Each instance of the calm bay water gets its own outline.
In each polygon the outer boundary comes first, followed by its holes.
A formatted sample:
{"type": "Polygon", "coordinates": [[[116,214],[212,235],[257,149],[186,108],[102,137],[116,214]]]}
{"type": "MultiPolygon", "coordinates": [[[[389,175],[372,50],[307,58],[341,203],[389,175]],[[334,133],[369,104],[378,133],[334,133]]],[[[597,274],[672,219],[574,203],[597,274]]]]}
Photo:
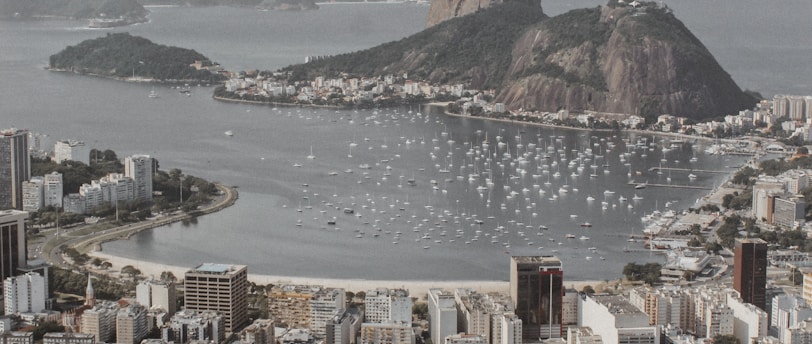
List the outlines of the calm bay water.
{"type": "MultiPolygon", "coordinates": [[[[121,155],[143,153],[157,156],[163,168],[177,167],[189,173],[240,187],[241,197],[236,206],[187,226],[178,224],[143,233],[130,240],[106,244],[104,249],[112,254],[189,267],[204,261],[247,263],[252,272],[282,275],[382,279],[507,279],[507,254],[557,254],[565,261],[568,277],[588,279],[615,278],[628,261],[659,260],[633,243],[631,253],[622,252],[629,234],[641,232],[641,216],[669,203],[674,208],[688,207],[705,192],[700,190],[650,188],[637,191],[644,201],[631,202],[635,190],[627,185],[629,169],[635,180],[666,184],[668,176],[647,171],[653,166],[698,166],[715,171],[738,165],[741,159],[703,156],[700,142],[669,151],[626,149],[623,138],[635,142],[638,137],[549,129],[442,116],[424,108],[382,110],[378,113],[235,105],[212,101],[210,88],[195,88],[190,98],[168,88],[158,88],[161,98],[148,100],[149,86],[44,71],[48,56],[68,46],[111,30],[86,30],[73,21],[16,22],[0,22],[0,127],[20,127],[62,138],[83,139],[94,147],[115,149],[121,155]],[[588,147],[595,151],[582,172],[567,165],[588,147]],[[545,169],[543,156],[548,146],[555,147],[545,169]],[[588,236],[589,240],[566,240],[564,235],[588,236]],[[624,166],[619,154],[628,151],[629,166],[624,166]],[[495,136],[501,136],[506,145],[499,148],[495,136]],[[523,163],[516,155],[530,152],[523,163]],[[570,186],[567,193],[558,192],[563,184],[570,186]],[[490,151],[482,148],[487,134],[490,151]],[[344,214],[343,208],[355,209],[352,215],[344,214]],[[485,181],[488,168],[493,186],[485,181]],[[509,148],[512,159],[502,160],[509,148]],[[604,198],[605,189],[617,192],[604,198]],[[588,220],[593,228],[578,226],[588,220]],[[335,217],[336,226],[325,224],[335,217]],[[223,135],[232,129],[234,138],[223,135]],[[688,162],[696,154],[698,163],[688,162]]],[[[232,69],[272,69],[303,60],[304,56],[348,52],[406,36],[423,28],[428,6],[377,4],[373,5],[325,5],[318,12],[280,13],[224,8],[185,9],[153,8],[150,23],[112,30],[130,32],[164,44],[193,48],[232,69]]],[[[752,0],[674,1],[666,1],[742,87],[772,93],[809,94],[810,67],[806,64],[812,38],[801,34],[812,30],[799,11],[784,11],[785,7],[809,8],[807,1],[791,0],[769,8],[752,0]]],[[[712,187],[722,181],[722,174],[701,174],[692,182],[685,173],[672,173],[671,183],[712,187]]],[[[543,1],[544,10],[553,15],[576,7],[595,6],[603,1],[543,1]]]]}

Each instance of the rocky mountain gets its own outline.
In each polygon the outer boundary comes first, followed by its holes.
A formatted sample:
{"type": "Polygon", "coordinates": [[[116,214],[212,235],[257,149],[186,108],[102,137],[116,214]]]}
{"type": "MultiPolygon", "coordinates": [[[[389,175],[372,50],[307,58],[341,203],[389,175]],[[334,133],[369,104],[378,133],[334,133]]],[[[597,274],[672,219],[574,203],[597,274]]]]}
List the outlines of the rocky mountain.
{"type": "Polygon", "coordinates": [[[112,19],[119,18],[142,19],[148,14],[147,10],[135,0],[2,0],[0,4],[0,18],[17,18],[22,19],[36,17],[58,17],[75,19],[108,18],[112,19]]]}
{"type": "Polygon", "coordinates": [[[493,4],[498,4],[504,2],[501,0],[432,0],[426,26],[429,27],[436,25],[443,21],[454,18],[466,15],[488,7],[493,4]]]}
{"type": "MultiPolygon", "coordinates": [[[[366,50],[290,67],[296,77],[332,76],[342,72],[371,75],[408,73],[410,78],[442,83],[464,83],[473,88],[493,88],[497,90],[496,100],[504,103],[511,109],[554,111],[565,109],[575,112],[592,111],[637,114],[650,118],[664,113],[698,119],[733,113],[754,106],[756,99],[742,91],[699,40],[668,9],[653,2],[631,5],[612,0],[605,6],[576,10],[551,18],[544,15],[537,0],[508,0],[469,14],[446,20],[410,37],[366,50]]],[[[451,0],[463,5],[468,6],[466,0],[451,0]]]]}

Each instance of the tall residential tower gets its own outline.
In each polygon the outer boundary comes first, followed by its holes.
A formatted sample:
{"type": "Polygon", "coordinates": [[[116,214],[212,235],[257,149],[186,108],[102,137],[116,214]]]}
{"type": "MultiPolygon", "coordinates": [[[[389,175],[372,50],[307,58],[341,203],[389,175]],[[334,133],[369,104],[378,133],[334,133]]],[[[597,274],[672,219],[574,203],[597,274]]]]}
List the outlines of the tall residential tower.
{"type": "Polygon", "coordinates": [[[561,338],[563,329],[562,322],[563,297],[564,293],[562,264],[558,258],[553,256],[513,256],[511,260],[510,283],[510,296],[516,306],[515,313],[522,321],[522,337],[524,342],[539,341],[540,339],[561,338]]]}

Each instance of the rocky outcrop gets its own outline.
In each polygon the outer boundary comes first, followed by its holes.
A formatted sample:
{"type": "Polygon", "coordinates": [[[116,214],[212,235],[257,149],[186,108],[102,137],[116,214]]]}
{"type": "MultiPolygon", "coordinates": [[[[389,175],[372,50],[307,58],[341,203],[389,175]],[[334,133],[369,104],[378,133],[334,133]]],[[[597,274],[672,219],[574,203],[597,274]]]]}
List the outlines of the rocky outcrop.
{"type": "Polygon", "coordinates": [[[576,112],[587,110],[605,112],[638,114],[650,117],[664,113],[694,118],[728,114],[753,106],[755,100],[741,90],[707,50],[668,10],[649,3],[637,8],[612,6],[574,11],[544,22],[528,30],[517,41],[512,52],[512,60],[505,85],[498,94],[497,100],[505,103],[512,109],[551,111],[566,109],[576,112]]]}
{"type": "Polygon", "coordinates": [[[495,3],[502,3],[502,0],[432,0],[427,20],[426,27],[431,27],[443,21],[475,12],[478,10],[486,8],[495,3]]]}

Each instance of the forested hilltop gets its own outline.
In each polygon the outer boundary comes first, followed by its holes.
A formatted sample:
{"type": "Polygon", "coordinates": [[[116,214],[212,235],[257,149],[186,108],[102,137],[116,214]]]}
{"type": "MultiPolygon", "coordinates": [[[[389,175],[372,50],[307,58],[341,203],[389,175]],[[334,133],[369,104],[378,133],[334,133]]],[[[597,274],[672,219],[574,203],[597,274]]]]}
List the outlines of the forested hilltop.
{"type": "Polygon", "coordinates": [[[143,5],[170,5],[195,7],[204,6],[224,6],[247,7],[262,9],[277,10],[302,10],[319,9],[314,0],[139,0],[143,5]]]}
{"type": "Polygon", "coordinates": [[[462,83],[474,89],[494,89],[497,95],[494,101],[506,104],[507,109],[554,112],[564,109],[577,113],[588,111],[642,115],[649,121],[661,113],[701,120],[733,113],[754,107],[757,99],[741,90],[700,41],[676,18],[668,7],[649,2],[629,4],[611,0],[605,6],[575,10],[549,19],[543,12],[537,0],[506,0],[469,14],[454,17],[404,39],[357,52],[335,56],[285,68],[297,80],[311,80],[317,76],[334,77],[343,74],[369,76],[407,74],[410,79],[442,84],[462,83]]]}
{"type": "Polygon", "coordinates": [[[73,19],[107,19],[126,18],[135,21],[143,21],[149,12],[139,3],[135,0],[1,0],[0,5],[0,19],[20,19],[44,17],[59,17],[73,19]]]}
{"type": "Polygon", "coordinates": [[[106,36],[84,41],[74,46],[69,46],[57,54],[50,56],[50,66],[52,70],[68,71],[80,74],[86,74],[123,79],[133,79],[141,81],[174,82],[203,82],[210,83],[224,80],[223,76],[217,72],[216,64],[213,65],[207,57],[193,50],[156,44],[147,39],[125,33],[108,34],[106,36]],[[197,62],[201,62],[198,69],[191,65],[197,62]]]}

